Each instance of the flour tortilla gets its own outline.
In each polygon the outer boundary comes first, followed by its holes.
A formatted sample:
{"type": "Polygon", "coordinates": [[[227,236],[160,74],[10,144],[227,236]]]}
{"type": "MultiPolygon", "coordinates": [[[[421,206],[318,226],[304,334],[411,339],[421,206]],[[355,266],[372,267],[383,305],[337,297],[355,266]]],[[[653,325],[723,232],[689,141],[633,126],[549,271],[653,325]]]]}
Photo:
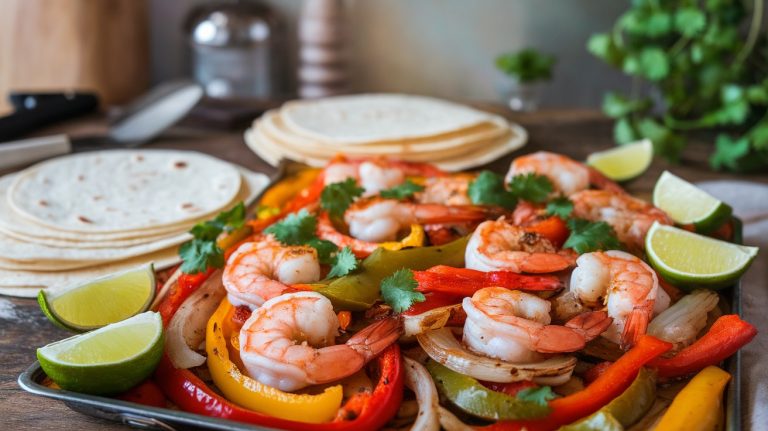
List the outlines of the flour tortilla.
{"type": "MultiPolygon", "coordinates": [[[[503,156],[524,146],[527,141],[527,133],[521,126],[510,124],[511,134],[498,140],[491,144],[474,147],[465,153],[446,159],[439,159],[433,156],[429,161],[442,169],[449,171],[458,171],[468,169],[489,163],[503,156]]],[[[244,139],[247,146],[266,162],[277,167],[282,159],[289,159],[305,163],[315,167],[322,167],[328,162],[330,158],[313,157],[299,151],[284,147],[260,135],[257,130],[249,129],[245,132],[244,139]]],[[[391,157],[412,160],[408,156],[392,152],[391,157]]]]}
{"type": "Polygon", "coordinates": [[[72,285],[81,284],[99,277],[137,267],[152,261],[156,270],[166,269],[180,262],[176,247],[122,261],[94,267],[60,272],[37,272],[0,269],[0,295],[6,295],[24,297],[36,297],[40,288],[47,288],[53,291],[60,291],[72,285]]]}
{"type": "MultiPolygon", "coordinates": [[[[196,220],[192,220],[175,225],[155,230],[131,231],[120,233],[81,233],[61,231],[38,225],[18,215],[12,210],[4,198],[16,175],[8,175],[0,179],[0,232],[15,239],[56,247],[91,248],[98,248],[121,247],[148,243],[187,232],[197,222],[211,218],[210,214],[196,220]]],[[[253,172],[243,168],[239,168],[243,178],[240,192],[236,198],[226,206],[230,206],[240,200],[250,203],[266,186],[270,180],[265,175],[253,172]]]]}
{"type": "Polygon", "coordinates": [[[282,106],[280,113],[286,128],[296,135],[317,140],[324,143],[333,143],[341,145],[368,145],[375,142],[411,140],[454,132],[491,121],[491,114],[462,105],[438,99],[420,96],[397,94],[363,94],[357,95],[331,97],[322,99],[290,101],[282,106]]]}
{"type": "Polygon", "coordinates": [[[271,109],[254,122],[254,127],[258,129],[275,140],[290,146],[336,153],[355,154],[390,154],[394,151],[398,151],[410,153],[442,152],[454,150],[481,140],[496,138],[509,131],[509,124],[504,118],[497,116],[489,116],[488,121],[480,123],[476,125],[456,132],[408,140],[369,142],[364,145],[340,145],[311,138],[302,137],[291,132],[284,124],[279,111],[271,109]]]}
{"type": "Polygon", "coordinates": [[[111,151],[84,153],[62,157],[41,163],[20,173],[11,185],[7,195],[8,202],[15,212],[33,222],[56,230],[91,233],[120,232],[170,226],[218,212],[234,199],[241,186],[241,176],[235,166],[200,153],[164,150],[115,150],[111,151]]]}

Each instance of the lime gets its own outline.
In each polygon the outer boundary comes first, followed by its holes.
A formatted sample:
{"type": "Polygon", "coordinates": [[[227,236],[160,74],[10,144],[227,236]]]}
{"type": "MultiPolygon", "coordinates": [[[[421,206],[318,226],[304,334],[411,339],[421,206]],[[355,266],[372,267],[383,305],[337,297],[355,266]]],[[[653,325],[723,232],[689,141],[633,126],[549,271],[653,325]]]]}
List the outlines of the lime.
{"type": "Polygon", "coordinates": [[[152,263],[126,271],[97,279],[81,285],[76,285],[59,292],[49,294],[42,290],[38,295],[38,301],[43,312],[53,323],[66,329],[81,332],[94,329],[129,318],[148,309],[155,292],[155,276],[152,263]]]}
{"type": "Polygon", "coordinates": [[[653,146],[650,140],[646,139],[615,148],[599,152],[593,153],[587,157],[587,164],[593,167],[610,179],[617,181],[626,181],[634,178],[645,172],[652,162],[653,156],[653,146]]]}
{"type": "Polygon", "coordinates": [[[731,217],[732,211],[731,207],[690,183],[665,170],[657,181],[653,193],[653,204],[663,210],[677,223],[682,225],[693,224],[697,232],[708,233],[718,228],[731,217]]]}
{"type": "Polygon", "coordinates": [[[646,236],[646,251],[651,265],[668,281],[686,290],[699,287],[711,289],[717,289],[733,285],[747,269],[758,252],[758,248],[739,245],[711,238],[670,226],[662,225],[656,221],[646,236]]]}
{"type": "Polygon", "coordinates": [[[91,332],[74,336],[48,345],[37,350],[37,356],[42,368],[49,377],[63,389],[92,394],[110,394],[122,392],[136,385],[148,377],[156,367],[163,353],[163,331],[162,320],[158,312],[145,312],[124,321],[112,324],[91,332]]]}

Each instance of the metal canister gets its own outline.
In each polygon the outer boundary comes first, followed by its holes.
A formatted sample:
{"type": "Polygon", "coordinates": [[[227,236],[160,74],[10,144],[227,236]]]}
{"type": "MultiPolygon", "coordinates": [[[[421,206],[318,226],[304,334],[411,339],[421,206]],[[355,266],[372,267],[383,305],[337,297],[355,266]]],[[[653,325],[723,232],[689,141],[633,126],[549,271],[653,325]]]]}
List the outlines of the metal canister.
{"type": "Polygon", "coordinates": [[[280,88],[279,82],[278,47],[280,41],[278,21],[272,10],[265,5],[251,1],[231,0],[204,3],[190,11],[185,26],[192,51],[192,65],[194,78],[204,87],[208,96],[218,98],[258,98],[267,99],[278,95],[280,88]]]}

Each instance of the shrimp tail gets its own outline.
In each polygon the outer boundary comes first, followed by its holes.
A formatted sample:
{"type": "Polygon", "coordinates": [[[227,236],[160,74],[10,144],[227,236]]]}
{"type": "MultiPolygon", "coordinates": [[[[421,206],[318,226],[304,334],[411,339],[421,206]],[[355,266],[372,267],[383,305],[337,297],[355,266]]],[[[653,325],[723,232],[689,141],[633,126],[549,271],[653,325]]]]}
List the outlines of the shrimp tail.
{"type": "Polygon", "coordinates": [[[347,341],[346,345],[360,354],[364,357],[366,363],[375,357],[387,347],[396,341],[402,335],[403,331],[401,320],[394,318],[389,318],[375,323],[358,332],[347,341]]]}
{"type": "Polygon", "coordinates": [[[487,211],[480,207],[467,205],[451,206],[447,206],[439,204],[414,204],[414,213],[417,220],[422,223],[438,224],[442,223],[461,222],[470,222],[482,220],[486,218],[487,211]]]}
{"type": "Polygon", "coordinates": [[[610,326],[613,320],[605,311],[596,311],[578,314],[563,325],[580,333],[584,337],[586,342],[590,341],[606,331],[610,326]]]}
{"type": "Polygon", "coordinates": [[[640,337],[646,333],[647,329],[653,309],[654,301],[644,301],[644,302],[634,307],[632,311],[628,315],[623,332],[621,336],[620,344],[620,348],[625,351],[630,349],[640,337]]]}

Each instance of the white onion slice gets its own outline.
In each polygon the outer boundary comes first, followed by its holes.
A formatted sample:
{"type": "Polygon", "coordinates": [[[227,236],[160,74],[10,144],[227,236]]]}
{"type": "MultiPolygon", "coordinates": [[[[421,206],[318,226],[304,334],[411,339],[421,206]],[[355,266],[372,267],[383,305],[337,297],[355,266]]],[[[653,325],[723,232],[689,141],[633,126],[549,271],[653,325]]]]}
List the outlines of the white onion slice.
{"type": "Polygon", "coordinates": [[[443,407],[439,407],[439,411],[440,425],[447,431],[474,431],[474,428],[469,426],[464,423],[459,419],[452,413],[447,409],[443,407]]]}
{"type": "Polygon", "coordinates": [[[414,336],[432,330],[444,327],[453,314],[457,311],[461,309],[461,303],[453,305],[438,307],[420,314],[411,316],[403,316],[404,336],[414,336]]]}
{"type": "Polygon", "coordinates": [[[434,360],[457,372],[468,375],[476,379],[501,383],[528,380],[542,381],[551,384],[569,380],[577,361],[575,357],[562,355],[554,356],[540,362],[520,364],[508,362],[475,354],[469,351],[455,338],[450,330],[446,328],[441,328],[417,336],[417,340],[426,353],[434,360]]]}
{"type": "Polygon", "coordinates": [[[204,342],[207,322],[227,293],[222,284],[222,272],[219,270],[211,274],[207,280],[183,302],[172,318],[166,330],[165,350],[174,367],[178,369],[184,369],[199,366],[205,363],[206,358],[194,350],[204,342]]]}
{"type": "Polygon", "coordinates": [[[431,376],[423,365],[407,357],[404,357],[405,367],[405,385],[415,393],[419,408],[419,412],[415,421],[411,427],[411,431],[440,431],[440,421],[438,411],[439,403],[437,391],[431,376]]]}

